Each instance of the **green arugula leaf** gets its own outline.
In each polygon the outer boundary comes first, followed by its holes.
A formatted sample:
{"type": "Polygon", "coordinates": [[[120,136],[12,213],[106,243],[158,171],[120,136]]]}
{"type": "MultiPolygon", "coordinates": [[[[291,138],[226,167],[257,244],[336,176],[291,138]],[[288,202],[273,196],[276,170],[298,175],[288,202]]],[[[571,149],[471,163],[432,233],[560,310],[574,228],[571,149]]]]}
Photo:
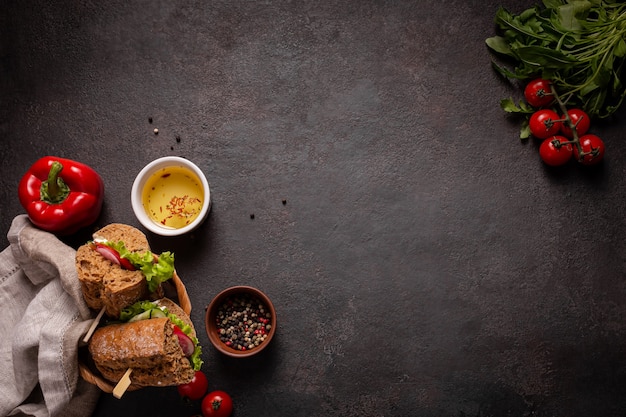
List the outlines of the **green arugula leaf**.
{"type": "Polygon", "coordinates": [[[490,38],[486,39],[486,45],[490,48],[495,52],[513,57],[516,56],[512,52],[509,44],[503,37],[499,36],[495,36],[490,38]]]}
{"type": "Polygon", "coordinates": [[[615,47],[614,52],[614,56],[618,58],[623,58],[626,54],[626,41],[622,38],[621,38],[617,41],[617,45],[615,47]]]}
{"type": "Polygon", "coordinates": [[[504,78],[526,81],[539,76],[551,80],[559,95],[565,98],[569,106],[580,106],[593,118],[610,117],[624,101],[626,86],[622,81],[626,59],[626,2],[615,0],[542,0],[543,6],[530,7],[516,15],[501,7],[495,13],[496,35],[487,39],[486,43],[491,52],[510,61],[511,70],[492,60],[492,67],[504,78]]]}
{"type": "Polygon", "coordinates": [[[556,7],[556,15],[558,24],[566,31],[576,32],[582,30],[583,26],[580,22],[580,17],[586,14],[591,7],[591,3],[587,1],[583,0],[581,1],[576,1],[556,7]]]}
{"type": "Polygon", "coordinates": [[[501,100],[500,105],[503,110],[509,113],[514,113],[531,114],[536,110],[523,101],[521,101],[517,105],[512,98],[511,98],[501,100]]]}
{"type": "Polygon", "coordinates": [[[516,48],[514,51],[518,56],[521,61],[529,65],[546,68],[561,68],[565,65],[569,65],[576,61],[575,58],[566,55],[559,51],[552,50],[549,48],[538,46],[526,46],[528,47],[516,48]]]}
{"type": "Polygon", "coordinates": [[[530,138],[531,134],[531,133],[528,120],[525,120],[522,124],[520,131],[520,135],[519,136],[522,140],[530,138]]]}
{"type": "Polygon", "coordinates": [[[546,9],[555,9],[561,6],[564,3],[560,0],[543,0],[543,5],[544,5],[546,9]]]}

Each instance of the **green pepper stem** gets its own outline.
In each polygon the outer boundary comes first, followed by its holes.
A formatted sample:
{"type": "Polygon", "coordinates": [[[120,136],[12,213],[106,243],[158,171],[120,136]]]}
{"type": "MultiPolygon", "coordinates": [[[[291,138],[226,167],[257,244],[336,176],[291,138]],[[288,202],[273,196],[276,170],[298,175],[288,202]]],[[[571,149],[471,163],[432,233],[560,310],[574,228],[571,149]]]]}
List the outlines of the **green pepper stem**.
{"type": "Polygon", "coordinates": [[[58,204],[64,201],[68,197],[70,190],[63,180],[59,175],[63,168],[63,166],[59,161],[54,161],[51,166],[47,180],[42,182],[40,189],[40,199],[50,204],[58,204]]]}

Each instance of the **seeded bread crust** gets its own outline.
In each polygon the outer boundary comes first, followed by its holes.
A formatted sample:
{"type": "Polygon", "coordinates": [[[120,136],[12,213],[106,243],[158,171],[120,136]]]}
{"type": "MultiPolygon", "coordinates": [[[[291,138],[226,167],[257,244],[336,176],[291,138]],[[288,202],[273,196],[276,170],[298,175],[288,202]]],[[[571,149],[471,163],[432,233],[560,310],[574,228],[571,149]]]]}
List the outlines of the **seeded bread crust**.
{"type": "Polygon", "coordinates": [[[95,232],[93,235],[94,240],[103,239],[114,241],[122,241],[130,252],[144,252],[150,250],[150,246],[145,234],[138,229],[129,225],[118,223],[111,223],[95,232]]]}
{"type": "MultiPolygon", "coordinates": [[[[84,297],[88,306],[93,309],[98,310],[105,308],[106,315],[113,318],[118,318],[122,309],[131,305],[137,301],[150,298],[146,281],[141,271],[128,271],[108,260],[94,250],[87,243],[78,248],[76,255],[76,266],[84,297]]],[[[93,234],[94,240],[104,239],[115,242],[122,241],[128,250],[143,252],[151,250],[146,236],[139,230],[129,225],[114,223],[104,227],[93,234]]]]}
{"type": "Polygon", "coordinates": [[[177,338],[173,333],[171,320],[164,318],[157,318],[129,323],[109,325],[95,331],[89,343],[89,350],[97,368],[103,377],[114,383],[118,382],[130,367],[132,371],[131,376],[132,385],[140,387],[147,386],[169,386],[189,383],[193,378],[195,373],[189,361],[184,355],[177,338]]]}
{"type": "Polygon", "coordinates": [[[173,301],[167,298],[162,298],[153,302],[161,307],[165,307],[170,313],[176,315],[180,319],[191,327],[191,334],[193,337],[197,337],[195,329],[193,324],[190,318],[184,311],[180,306],[173,301]]]}

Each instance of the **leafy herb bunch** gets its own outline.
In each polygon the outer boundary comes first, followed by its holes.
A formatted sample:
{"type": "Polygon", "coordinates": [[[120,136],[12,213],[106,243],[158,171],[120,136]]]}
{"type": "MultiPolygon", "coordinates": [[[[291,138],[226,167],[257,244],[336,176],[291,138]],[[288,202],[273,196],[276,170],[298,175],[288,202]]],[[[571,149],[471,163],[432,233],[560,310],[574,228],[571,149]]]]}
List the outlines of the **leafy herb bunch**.
{"type": "MultiPolygon", "coordinates": [[[[494,52],[509,60],[515,67],[511,69],[492,61],[494,68],[506,78],[526,81],[538,77],[551,80],[565,104],[582,108],[593,118],[608,118],[620,107],[626,95],[626,86],[622,81],[626,56],[626,2],[614,0],[543,0],[543,7],[535,6],[515,15],[501,7],[497,12],[495,20],[499,30],[497,35],[486,40],[487,46],[494,52]]],[[[531,114],[534,110],[522,102],[517,105],[510,99],[504,99],[501,104],[503,109],[508,112],[531,114]]]]}

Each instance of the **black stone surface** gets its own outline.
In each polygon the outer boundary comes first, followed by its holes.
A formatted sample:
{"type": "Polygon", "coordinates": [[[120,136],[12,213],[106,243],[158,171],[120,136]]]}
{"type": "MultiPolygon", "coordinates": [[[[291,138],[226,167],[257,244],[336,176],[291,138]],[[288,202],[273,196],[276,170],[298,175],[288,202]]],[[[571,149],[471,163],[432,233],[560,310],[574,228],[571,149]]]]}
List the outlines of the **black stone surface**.
{"type": "MultiPolygon", "coordinates": [[[[106,203],[96,227],[118,221],[140,226],[132,213],[129,195],[134,176],[149,161],[169,154],[188,158],[203,168],[211,185],[213,208],[203,227],[183,238],[149,237],[155,251],[173,250],[194,306],[192,316],[205,347],[205,368],[212,389],[226,390],[233,396],[236,416],[438,416],[623,416],[626,409],[625,189],[624,112],[611,122],[594,124],[591,129],[606,140],[606,161],[594,170],[572,164],[561,170],[550,170],[539,161],[537,142],[518,140],[519,124],[498,108],[502,97],[521,97],[518,87],[502,81],[492,70],[484,40],[495,33],[493,18],[500,4],[518,13],[536,3],[529,1],[326,1],[3,1],[0,9],[0,222],[3,246],[12,218],[23,211],[17,199],[17,182],[35,159],[48,154],[80,160],[96,169],[106,181],[106,203]],[[279,325],[276,339],[262,356],[234,361],[215,352],[203,331],[204,306],[223,288],[242,283],[265,290],[276,305],[279,325]]],[[[103,394],[94,416],[189,416],[199,413],[199,404],[182,404],[174,387],[127,392],[121,400],[103,394]]],[[[65,240],[75,246],[90,236],[87,230],[65,240]]]]}

